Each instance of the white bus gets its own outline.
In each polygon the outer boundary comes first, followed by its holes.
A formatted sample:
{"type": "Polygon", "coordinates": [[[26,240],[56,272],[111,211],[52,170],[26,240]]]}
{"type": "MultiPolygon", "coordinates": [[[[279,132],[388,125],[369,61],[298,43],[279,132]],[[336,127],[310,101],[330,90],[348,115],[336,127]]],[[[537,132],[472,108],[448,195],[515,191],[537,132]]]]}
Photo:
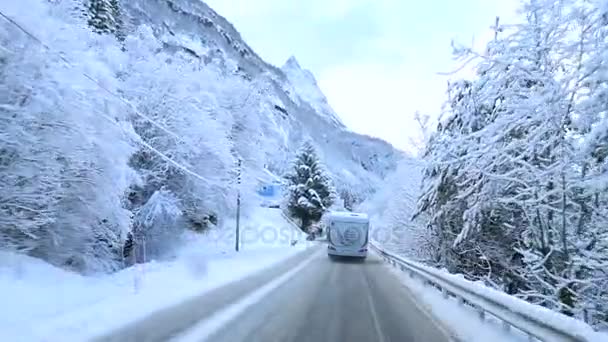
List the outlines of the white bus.
{"type": "Polygon", "coordinates": [[[366,258],[368,250],[369,232],[369,219],[368,215],[363,213],[343,212],[330,212],[324,220],[327,232],[328,249],[327,250],[329,257],[338,256],[344,256],[366,258]]]}

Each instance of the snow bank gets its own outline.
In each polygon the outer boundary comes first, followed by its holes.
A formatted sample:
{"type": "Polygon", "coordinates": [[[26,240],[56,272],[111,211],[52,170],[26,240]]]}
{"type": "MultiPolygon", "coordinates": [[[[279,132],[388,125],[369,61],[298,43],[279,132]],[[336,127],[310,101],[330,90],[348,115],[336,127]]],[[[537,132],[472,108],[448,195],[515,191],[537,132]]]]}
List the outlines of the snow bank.
{"type": "Polygon", "coordinates": [[[95,277],[85,277],[56,268],[36,259],[20,255],[0,253],[0,290],[2,306],[0,313],[0,340],[39,341],[57,340],[66,341],[79,341],[92,332],[96,333],[111,330],[129,321],[137,320],[151,312],[220,286],[271,266],[304,249],[305,245],[266,248],[246,249],[238,253],[225,244],[212,242],[205,237],[194,238],[176,256],[175,260],[168,262],[153,262],[129,268],[115,274],[95,277]]]}

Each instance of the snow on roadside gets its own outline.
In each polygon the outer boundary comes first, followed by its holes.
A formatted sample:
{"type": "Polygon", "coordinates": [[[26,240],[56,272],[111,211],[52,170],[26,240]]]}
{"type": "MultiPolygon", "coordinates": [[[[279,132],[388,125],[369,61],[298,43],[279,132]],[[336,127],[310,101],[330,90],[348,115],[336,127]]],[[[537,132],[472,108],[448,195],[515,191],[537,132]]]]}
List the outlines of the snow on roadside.
{"type": "MultiPolygon", "coordinates": [[[[487,314],[485,321],[480,320],[477,311],[466,305],[460,305],[454,297],[444,298],[441,292],[433,287],[424,285],[420,279],[410,278],[406,273],[387,265],[393,273],[397,275],[423,306],[447,327],[450,331],[457,332],[459,337],[465,341],[491,341],[495,342],[506,341],[528,341],[527,337],[517,329],[512,329],[508,332],[503,329],[501,321],[487,314]]],[[[434,273],[442,272],[442,277],[446,277],[480,295],[492,297],[508,306],[512,311],[524,313],[554,325],[563,327],[580,336],[584,336],[589,342],[599,342],[608,341],[608,334],[594,331],[592,327],[584,322],[536,305],[531,304],[502,292],[487,287],[482,284],[468,281],[458,275],[449,274],[439,270],[409,260],[419,267],[425,268],[434,273]]]]}
{"type": "Polygon", "coordinates": [[[248,224],[242,227],[241,240],[243,250],[247,250],[272,247],[290,246],[293,242],[298,246],[304,245],[309,246],[315,243],[306,240],[306,234],[301,231],[295,224],[287,220],[283,215],[281,209],[269,208],[264,208],[260,207],[253,212],[252,217],[247,220],[248,224]]]}
{"type": "Polygon", "coordinates": [[[445,299],[439,291],[429,285],[424,285],[419,279],[411,278],[405,273],[393,267],[386,265],[407,287],[423,310],[431,315],[447,330],[463,341],[472,342],[520,342],[529,341],[524,333],[516,331],[505,332],[500,323],[490,317],[486,317],[486,321],[482,321],[475,310],[468,306],[461,305],[452,297],[445,299]]]}
{"type": "MultiPolygon", "coordinates": [[[[126,269],[111,275],[87,277],[56,268],[39,260],[25,256],[6,253],[0,254],[0,301],[3,305],[0,311],[0,340],[29,341],[80,341],[91,334],[111,330],[133,320],[143,317],[151,312],[236,280],[273,265],[306,248],[311,244],[298,243],[294,246],[287,240],[271,240],[272,244],[244,242],[241,253],[234,252],[234,241],[229,235],[217,237],[215,241],[208,236],[196,236],[176,255],[173,261],[151,262],[126,269]]],[[[269,225],[281,225],[271,221],[269,225]]]]}

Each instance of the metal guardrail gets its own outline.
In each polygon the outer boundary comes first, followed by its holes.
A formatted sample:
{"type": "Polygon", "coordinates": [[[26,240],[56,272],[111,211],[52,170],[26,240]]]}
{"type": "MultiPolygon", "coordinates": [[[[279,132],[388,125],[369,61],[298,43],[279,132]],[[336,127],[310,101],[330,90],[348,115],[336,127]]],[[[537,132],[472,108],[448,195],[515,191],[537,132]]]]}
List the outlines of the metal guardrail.
{"type": "Polygon", "coordinates": [[[481,319],[485,319],[487,313],[502,321],[505,329],[515,328],[528,335],[531,341],[564,342],[570,342],[574,341],[589,342],[596,339],[585,336],[586,334],[564,325],[559,325],[553,320],[545,320],[539,315],[524,312],[511,308],[509,302],[466,286],[462,282],[451,279],[441,271],[409,261],[380,247],[372,241],[371,246],[379,255],[389,263],[405,272],[409,273],[409,277],[416,277],[422,279],[426,284],[430,284],[440,290],[446,298],[450,296],[457,298],[462,305],[469,305],[478,311],[481,319]]]}

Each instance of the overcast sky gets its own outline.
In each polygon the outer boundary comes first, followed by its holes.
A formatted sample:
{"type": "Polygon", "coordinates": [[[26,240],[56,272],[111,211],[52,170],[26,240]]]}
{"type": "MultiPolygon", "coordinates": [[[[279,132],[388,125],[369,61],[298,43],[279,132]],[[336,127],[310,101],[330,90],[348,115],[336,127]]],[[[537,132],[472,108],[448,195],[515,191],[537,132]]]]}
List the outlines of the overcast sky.
{"type": "Polygon", "coordinates": [[[293,54],[301,66],[312,71],[332,106],[347,126],[355,131],[382,138],[403,149],[409,148],[410,138],[419,132],[412,118],[416,110],[436,117],[445,98],[447,78],[436,73],[451,71],[458,67],[452,60],[450,43],[452,39],[465,43],[475,42],[475,46],[480,46],[492,36],[490,28],[498,14],[504,22],[513,20],[519,0],[306,0],[205,0],[212,8],[232,22],[248,43],[262,58],[279,67],[293,54]]]}

